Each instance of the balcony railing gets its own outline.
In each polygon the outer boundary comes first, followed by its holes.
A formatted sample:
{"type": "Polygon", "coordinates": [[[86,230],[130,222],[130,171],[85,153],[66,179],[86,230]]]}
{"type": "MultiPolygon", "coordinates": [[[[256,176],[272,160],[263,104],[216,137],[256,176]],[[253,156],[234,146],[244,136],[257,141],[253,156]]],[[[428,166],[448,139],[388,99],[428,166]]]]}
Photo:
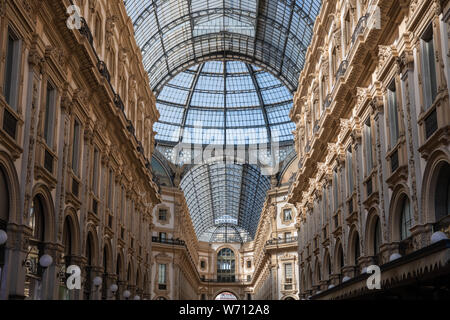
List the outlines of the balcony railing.
{"type": "Polygon", "coordinates": [[[272,245],[282,244],[293,243],[298,241],[298,237],[296,236],[292,237],[276,239],[272,239],[267,241],[266,244],[267,246],[272,245]]]}
{"type": "Polygon", "coordinates": [[[185,246],[185,241],[178,239],[171,239],[156,237],[153,236],[152,238],[152,242],[163,243],[163,244],[178,245],[185,246]]]}
{"type": "Polygon", "coordinates": [[[367,13],[366,15],[362,16],[359,20],[352,35],[352,45],[356,40],[356,39],[359,35],[363,33],[367,25],[368,15],[367,13]]]}
{"type": "Polygon", "coordinates": [[[208,279],[203,276],[200,278],[202,282],[213,283],[242,283],[251,282],[251,278],[250,280],[245,277],[238,277],[231,275],[226,275],[222,276],[218,276],[214,278],[208,278],[208,279]]]}
{"type": "Polygon", "coordinates": [[[346,72],[348,67],[348,62],[347,60],[343,60],[340,65],[336,73],[336,82],[338,81],[340,77],[345,75],[346,72]]]}
{"type": "Polygon", "coordinates": [[[331,94],[328,94],[325,98],[324,105],[324,109],[327,109],[331,104],[331,94]]]}

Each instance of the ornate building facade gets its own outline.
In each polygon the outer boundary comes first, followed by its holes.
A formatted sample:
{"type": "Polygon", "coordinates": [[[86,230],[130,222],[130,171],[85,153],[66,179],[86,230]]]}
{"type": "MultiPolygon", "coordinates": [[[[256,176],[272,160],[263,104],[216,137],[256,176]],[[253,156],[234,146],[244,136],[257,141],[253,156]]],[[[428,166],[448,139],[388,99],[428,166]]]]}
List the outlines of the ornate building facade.
{"type": "Polygon", "coordinates": [[[0,299],[71,299],[118,298],[139,296],[143,298],[150,296],[151,218],[153,207],[160,202],[158,187],[153,181],[149,160],[152,156],[154,141],[151,126],[159,117],[134,38],[132,29],[123,4],[116,1],[76,1],[84,18],[79,29],[69,29],[66,23],[70,16],[66,12],[72,1],[0,1],[0,75],[0,189],[1,205],[0,228],[7,233],[7,243],[0,247],[0,299]],[[81,290],[68,290],[66,286],[66,268],[71,265],[79,266],[81,273],[81,290]]]}
{"type": "Polygon", "coordinates": [[[375,293],[366,287],[367,269],[370,265],[381,265],[381,290],[385,297],[444,297],[448,286],[448,239],[449,232],[450,194],[449,184],[450,154],[449,139],[450,117],[449,94],[450,82],[449,26],[450,6],[449,1],[326,1],[314,26],[314,34],[290,115],[297,125],[295,136],[299,166],[287,201],[298,208],[300,280],[301,298],[332,299],[370,296],[375,293]],[[422,286],[408,286],[408,280],[419,279],[422,286]],[[426,292],[426,284],[432,284],[433,290],[426,292]]]}
{"type": "Polygon", "coordinates": [[[132,299],[177,300],[249,299],[268,300],[333,299],[380,297],[448,297],[450,235],[450,102],[450,2],[446,0],[386,0],[240,1],[240,8],[231,8],[228,1],[54,0],[0,0],[0,299],[132,299]],[[373,266],[381,268],[381,289],[371,291],[366,283],[373,266]],[[217,18],[235,28],[217,31],[217,18]],[[257,149],[257,161],[247,161],[257,149]],[[271,143],[270,150],[258,147],[271,143]]]}

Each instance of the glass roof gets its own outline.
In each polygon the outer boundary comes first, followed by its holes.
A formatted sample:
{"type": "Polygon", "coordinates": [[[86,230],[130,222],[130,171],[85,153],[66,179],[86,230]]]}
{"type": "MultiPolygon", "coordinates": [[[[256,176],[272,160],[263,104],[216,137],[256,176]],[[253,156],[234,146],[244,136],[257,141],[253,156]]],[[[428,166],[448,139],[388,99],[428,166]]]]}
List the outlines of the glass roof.
{"type": "Polygon", "coordinates": [[[299,75],[304,65],[306,51],[312,37],[312,31],[315,19],[320,9],[321,0],[148,0],[124,0],[127,11],[134,24],[136,40],[142,51],[144,66],[148,72],[152,89],[156,94],[177,73],[200,62],[213,59],[237,59],[261,66],[279,76],[292,93],[297,89],[299,75]]]}
{"type": "Polygon", "coordinates": [[[245,242],[253,240],[266,194],[270,187],[270,181],[268,177],[261,175],[259,167],[251,165],[228,164],[223,161],[195,166],[183,178],[181,183],[197,237],[201,240],[215,242],[245,242]]]}
{"type": "Polygon", "coordinates": [[[156,138],[159,142],[174,143],[185,143],[226,145],[230,144],[239,145],[259,144],[274,141],[280,142],[293,140],[292,132],[295,128],[288,115],[293,103],[293,97],[290,91],[274,76],[258,67],[239,61],[208,61],[180,73],[168,82],[157,97],[157,107],[161,116],[154,128],[157,133],[156,138]]]}

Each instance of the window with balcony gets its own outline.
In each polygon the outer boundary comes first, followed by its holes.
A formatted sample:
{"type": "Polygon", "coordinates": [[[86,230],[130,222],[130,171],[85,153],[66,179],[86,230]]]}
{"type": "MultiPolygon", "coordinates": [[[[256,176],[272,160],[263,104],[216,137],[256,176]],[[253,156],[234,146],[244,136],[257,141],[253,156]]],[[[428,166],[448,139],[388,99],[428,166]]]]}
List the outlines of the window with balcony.
{"type": "Polygon", "coordinates": [[[20,61],[21,41],[14,31],[10,28],[8,28],[7,40],[5,72],[4,79],[4,95],[5,99],[8,104],[13,110],[17,110],[18,98],[19,79],[20,67],[20,61]]]}
{"type": "Polygon", "coordinates": [[[437,79],[436,75],[435,54],[434,43],[433,28],[431,23],[423,34],[421,38],[421,52],[422,74],[423,93],[424,105],[424,109],[426,110],[431,107],[437,95],[437,79]]]}

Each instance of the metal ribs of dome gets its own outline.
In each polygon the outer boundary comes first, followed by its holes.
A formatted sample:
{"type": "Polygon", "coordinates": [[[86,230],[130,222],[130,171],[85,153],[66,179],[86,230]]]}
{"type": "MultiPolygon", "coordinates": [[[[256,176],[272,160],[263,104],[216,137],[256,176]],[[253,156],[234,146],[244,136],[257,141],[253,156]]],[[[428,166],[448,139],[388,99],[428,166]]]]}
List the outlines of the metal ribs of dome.
{"type": "Polygon", "coordinates": [[[289,112],[292,106],[293,96],[286,87],[272,75],[261,69],[239,61],[209,61],[189,69],[179,74],[166,84],[157,99],[157,107],[161,115],[154,128],[157,133],[156,139],[161,143],[175,144],[179,142],[186,143],[227,145],[258,144],[276,141],[280,142],[293,140],[292,132],[295,126],[289,118],[289,112]]]}
{"type": "Polygon", "coordinates": [[[183,190],[197,237],[202,240],[218,241],[226,238],[230,241],[245,242],[254,238],[266,194],[270,187],[270,182],[268,177],[262,175],[258,167],[251,165],[240,165],[217,162],[215,163],[199,165],[191,169],[183,178],[180,185],[183,190]],[[225,231],[230,233],[224,235],[222,229],[226,226],[225,231]]]}
{"type": "Polygon", "coordinates": [[[314,22],[321,5],[321,0],[153,0],[149,1],[137,0],[124,0],[127,11],[134,24],[136,41],[142,50],[144,66],[148,72],[152,89],[157,94],[173,76],[186,69],[203,61],[218,59],[237,59],[263,67],[281,79],[292,93],[296,90],[300,72],[303,67],[307,48],[312,37],[314,22]]]}

